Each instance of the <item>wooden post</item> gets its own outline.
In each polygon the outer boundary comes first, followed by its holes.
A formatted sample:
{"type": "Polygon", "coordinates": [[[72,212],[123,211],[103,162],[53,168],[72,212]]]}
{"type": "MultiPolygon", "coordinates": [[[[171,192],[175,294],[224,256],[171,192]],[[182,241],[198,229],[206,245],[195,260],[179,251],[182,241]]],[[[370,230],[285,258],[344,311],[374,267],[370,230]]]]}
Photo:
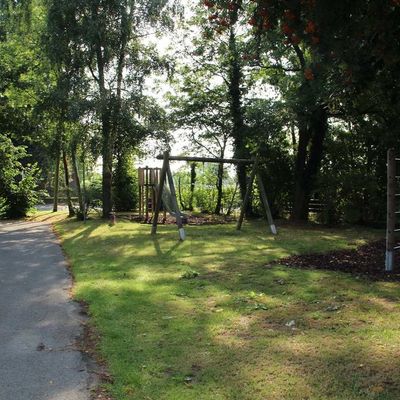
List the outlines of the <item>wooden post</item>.
{"type": "Polygon", "coordinates": [[[396,215],[396,163],[394,149],[389,149],[387,155],[387,222],[386,245],[386,255],[385,270],[389,272],[393,270],[394,259],[395,237],[396,215]]]}
{"type": "Polygon", "coordinates": [[[139,174],[139,217],[141,220],[142,216],[142,187],[140,179],[140,171],[139,174]]]}
{"type": "Polygon", "coordinates": [[[164,152],[163,160],[163,164],[160,175],[160,179],[157,194],[157,198],[155,206],[155,210],[153,219],[152,223],[152,227],[151,234],[154,235],[157,233],[157,227],[159,215],[162,199],[162,195],[166,178],[167,172],[169,168],[169,152],[164,152]]]}
{"type": "Polygon", "coordinates": [[[237,230],[241,230],[241,229],[243,222],[245,213],[251,194],[253,187],[255,177],[257,172],[258,164],[258,160],[257,158],[254,162],[253,167],[248,185],[246,189],[245,197],[242,204],[241,211],[239,219],[237,223],[237,230]]]}
{"type": "Polygon", "coordinates": [[[173,204],[173,208],[175,209],[176,213],[176,223],[178,227],[180,241],[184,241],[186,237],[185,232],[183,227],[183,223],[180,211],[178,204],[175,187],[172,174],[170,168],[170,167],[168,163],[167,172],[167,173],[172,200],[173,204]]]}
{"type": "Polygon", "coordinates": [[[263,183],[262,178],[260,173],[257,173],[258,186],[259,188],[261,198],[263,203],[270,229],[273,235],[277,235],[277,230],[273,219],[269,204],[267,197],[265,188],[263,183]]]}

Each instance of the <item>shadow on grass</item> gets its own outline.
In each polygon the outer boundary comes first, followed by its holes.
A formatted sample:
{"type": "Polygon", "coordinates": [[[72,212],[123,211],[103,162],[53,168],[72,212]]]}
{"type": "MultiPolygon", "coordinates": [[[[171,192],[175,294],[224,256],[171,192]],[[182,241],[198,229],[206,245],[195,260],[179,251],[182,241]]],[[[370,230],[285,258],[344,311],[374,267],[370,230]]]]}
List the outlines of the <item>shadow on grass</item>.
{"type": "Polygon", "coordinates": [[[64,245],[73,262],[74,271],[77,277],[77,296],[89,302],[92,317],[102,334],[101,350],[108,362],[115,381],[111,389],[117,399],[362,399],[396,399],[400,379],[392,373],[399,367],[399,340],[395,333],[400,325],[399,310],[394,301],[398,299],[398,285],[357,280],[336,272],[294,270],[281,267],[265,267],[271,260],[298,252],[322,250],[352,242],[360,235],[316,230],[311,232],[285,230],[279,238],[272,238],[256,227],[252,232],[252,239],[227,228],[201,227],[191,230],[189,240],[183,243],[177,242],[175,228],[165,228],[157,238],[150,237],[147,229],[127,224],[115,229],[96,222],[84,226],[60,224],[65,236],[64,245]],[[181,279],[187,269],[196,270],[200,275],[194,279],[181,279]]]}

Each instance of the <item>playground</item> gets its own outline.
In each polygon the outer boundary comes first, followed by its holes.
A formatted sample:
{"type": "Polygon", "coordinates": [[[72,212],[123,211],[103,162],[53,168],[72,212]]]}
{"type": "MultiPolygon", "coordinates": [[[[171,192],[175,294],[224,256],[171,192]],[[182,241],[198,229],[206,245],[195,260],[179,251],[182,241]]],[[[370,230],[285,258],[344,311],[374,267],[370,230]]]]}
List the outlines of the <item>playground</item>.
{"type": "Polygon", "coordinates": [[[352,251],[360,246],[383,237],[383,231],[362,229],[331,229],[314,226],[281,226],[277,237],[268,232],[263,221],[245,224],[242,232],[236,231],[235,224],[188,226],[186,241],[178,241],[174,225],[159,226],[156,237],[149,234],[149,225],[120,220],[114,227],[95,220],[82,223],[64,220],[56,224],[56,230],[61,238],[75,278],[74,297],[88,304],[93,339],[92,346],[108,366],[111,379],[103,385],[114,399],[306,399],[397,399],[400,381],[396,373],[398,362],[400,311],[398,307],[398,283],[370,280],[359,274],[352,275],[326,270],[289,268],[278,261],[290,256],[335,251],[352,251]]]}
{"type": "Polygon", "coordinates": [[[0,333],[0,400],[400,400],[400,79],[400,0],[379,1],[277,0],[70,0],[0,0],[0,333]]]}

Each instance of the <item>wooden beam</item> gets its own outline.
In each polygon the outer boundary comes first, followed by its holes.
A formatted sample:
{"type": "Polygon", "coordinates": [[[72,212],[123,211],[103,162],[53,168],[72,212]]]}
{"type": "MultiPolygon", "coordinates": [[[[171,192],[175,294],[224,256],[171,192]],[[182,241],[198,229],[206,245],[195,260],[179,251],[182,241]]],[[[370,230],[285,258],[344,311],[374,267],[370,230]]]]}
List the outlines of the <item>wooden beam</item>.
{"type": "Polygon", "coordinates": [[[172,174],[170,167],[168,162],[167,171],[167,175],[173,204],[173,209],[175,210],[176,216],[176,223],[178,227],[179,237],[181,241],[184,241],[186,237],[185,232],[183,227],[183,223],[180,211],[178,204],[175,187],[172,174]]]}
{"type": "Polygon", "coordinates": [[[252,171],[251,173],[249,182],[246,189],[245,197],[242,204],[241,211],[238,222],[237,223],[237,230],[241,230],[245,214],[246,209],[252,192],[254,181],[256,174],[258,166],[258,159],[254,160],[251,161],[254,162],[252,171]]]}
{"type": "Polygon", "coordinates": [[[262,201],[266,214],[269,226],[272,234],[275,235],[277,234],[277,230],[273,219],[269,204],[267,197],[266,192],[262,178],[260,173],[257,173],[258,186],[259,188],[260,194],[262,201]]]}
{"type": "Polygon", "coordinates": [[[164,152],[163,160],[163,165],[160,174],[160,180],[157,193],[157,197],[154,214],[152,223],[152,227],[151,234],[154,235],[157,233],[157,228],[159,215],[162,199],[162,195],[164,186],[166,179],[167,171],[169,167],[169,152],[164,152]]]}
{"type": "Polygon", "coordinates": [[[386,244],[386,253],[385,270],[389,272],[393,271],[395,244],[396,209],[396,164],[394,148],[387,151],[387,221],[386,244]]]}
{"type": "MultiPolygon", "coordinates": [[[[178,156],[169,156],[169,160],[172,161],[176,161],[197,162],[220,163],[241,164],[253,164],[255,160],[249,159],[230,159],[218,158],[200,157],[178,156]]],[[[163,155],[159,155],[156,159],[162,160],[163,159],[163,155]]]]}

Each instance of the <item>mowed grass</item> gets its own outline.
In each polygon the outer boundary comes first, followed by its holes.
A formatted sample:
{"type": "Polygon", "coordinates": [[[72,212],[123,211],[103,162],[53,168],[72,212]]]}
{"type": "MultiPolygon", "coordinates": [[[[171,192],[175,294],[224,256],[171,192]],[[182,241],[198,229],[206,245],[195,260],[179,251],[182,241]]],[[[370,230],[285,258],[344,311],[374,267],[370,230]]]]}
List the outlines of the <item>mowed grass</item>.
{"type": "Polygon", "coordinates": [[[381,232],[352,229],[339,230],[316,228],[284,227],[276,237],[270,236],[263,224],[248,224],[240,234],[232,225],[191,227],[187,228],[187,241],[179,243],[174,226],[161,226],[156,239],[149,235],[149,226],[123,221],[112,227],[99,221],[84,223],[65,221],[58,223],[56,228],[62,237],[64,248],[70,259],[76,281],[74,292],[77,299],[88,302],[92,323],[100,334],[99,351],[107,363],[114,382],[107,386],[116,400],[188,400],[192,399],[305,400],[399,399],[400,381],[400,307],[398,301],[400,292],[398,283],[372,282],[345,274],[323,271],[289,269],[281,266],[269,266],[270,261],[293,254],[353,247],[380,236],[381,232]]]}

